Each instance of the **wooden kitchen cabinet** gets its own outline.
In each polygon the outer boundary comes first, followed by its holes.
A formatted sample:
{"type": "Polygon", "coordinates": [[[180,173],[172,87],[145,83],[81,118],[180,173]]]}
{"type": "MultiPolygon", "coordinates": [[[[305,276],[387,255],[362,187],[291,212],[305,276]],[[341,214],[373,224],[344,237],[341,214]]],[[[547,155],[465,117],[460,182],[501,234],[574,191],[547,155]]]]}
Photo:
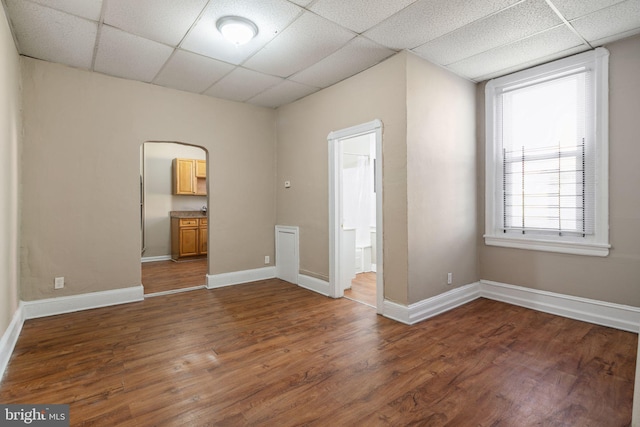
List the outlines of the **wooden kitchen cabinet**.
{"type": "Polygon", "coordinates": [[[207,167],[206,164],[206,160],[196,160],[195,170],[195,174],[196,178],[206,178],[207,167]]]}
{"type": "Polygon", "coordinates": [[[171,253],[172,259],[177,261],[186,258],[193,257],[206,256],[208,240],[207,218],[189,218],[171,217],[171,253]]]}
{"type": "Polygon", "coordinates": [[[208,232],[206,225],[203,227],[199,227],[199,253],[202,254],[207,254],[208,232]]]}
{"type": "Polygon", "coordinates": [[[206,195],[206,175],[207,169],[206,160],[176,158],[173,161],[173,194],[178,195],[206,195]]]}

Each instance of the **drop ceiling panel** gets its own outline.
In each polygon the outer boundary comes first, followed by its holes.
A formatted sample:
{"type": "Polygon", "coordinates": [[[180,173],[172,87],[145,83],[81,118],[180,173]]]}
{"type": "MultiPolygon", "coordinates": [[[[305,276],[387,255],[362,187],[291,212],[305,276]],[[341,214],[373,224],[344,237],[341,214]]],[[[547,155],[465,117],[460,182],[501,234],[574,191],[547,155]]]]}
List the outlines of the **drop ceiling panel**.
{"type": "Polygon", "coordinates": [[[521,3],[481,20],[476,21],[446,35],[433,40],[413,50],[425,59],[446,65],[500,46],[505,45],[555,26],[562,24],[562,20],[548,6],[544,0],[533,0],[521,3]]]}
{"type": "Polygon", "coordinates": [[[590,42],[630,31],[640,28],[640,0],[628,0],[609,7],[570,22],[574,27],[586,40],[590,42]]]}
{"type": "Polygon", "coordinates": [[[565,26],[560,26],[517,42],[494,49],[455,63],[447,67],[465,77],[475,80],[479,77],[514,67],[524,63],[534,64],[540,59],[555,53],[583,45],[581,40],[570,30],[565,26]]]}
{"type": "Polygon", "coordinates": [[[516,72],[528,68],[549,62],[554,60],[563,58],[589,50],[589,49],[585,44],[572,48],[554,53],[534,60],[519,64],[518,65],[487,74],[476,78],[474,80],[479,82],[488,80],[516,72]]]}
{"type": "Polygon", "coordinates": [[[615,41],[634,36],[640,34],[640,28],[638,28],[633,30],[622,33],[619,33],[613,36],[601,38],[590,42],[591,45],[595,47],[602,46],[615,41]]]}
{"type": "Polygon", "coordinates": [[[489,15],[518,2],[518,0],[419,0],[365,33],[364,35],[380,44],[396,49],[412,49],[463,26],[489,15]]]}
{"type": "Polygon", "coordinates": [[[571,20],[588,14],[624,1],[626,0],[582,0],[578,1],[574,0],[551,0],[552,4],[556,7],[567,20],[571,20]]]}
{"type": "Polygon", "coordinates": [[[197,93],[201,93],[226,74],[232,71],[235,67],[232,65],[193,53],[180,50],[176,50],[159,74],[153,82],[160,85],[177,89],[197,93]]]}
{"type": "Polygon", "coordinates": [[[246,67],[268,74],[287,77],[321,60],[328,55],[336,51],[350,40],[355,37],[353,33],[339,26],[312,13],[306,12],[270,43],[245,63],[246,67]]]}
{"type": "Polygon", "coordinates": [[[44,60],[61,63],[81,68],[90,69],[98,27],[97,23],[78,17],[23,0],[8,0],[7,5],[21,54],[44,60]]]}
{"type": "Polygon", "coordinates": [[[248,102],[255,105],[273,108],[292,102],[305,96],[317,91],[319,89],[298,83],[286,80],[281,83],[269,89],[250,99],[248,102]]]}
{"type": "Polygon", "coordinates": [[[115,76],[146,82],[151,82],[174,50],[168,46],[104,25],[102,29],[95,62],[95,71],[115,76]]]}
{"type": "Polygon", "coordinates": [[[547,61],[640,33],[640,0],[259,0],[2,0],[6,5],[7,15],[20,54],[122,77],[233,100],[275,107],[336,83],[362,71],[401,49],[411,49],[417,54],[472,80],[482,80],[512,72],[547,61]],[[238,14],[254,21],[260,29],[257,37],[246,45],[238,47],[222,39],[215,25],[219,17],[238,14]],[[555,15],[555,8],[570,22],[578,36],[555,15]]]}
{"type": "Polygon", "coordinates": [[[234,64],[240,64],[284,30],[301,12],[301,8],[285,0],[262,0],[258,2],[231,0],[211,1],[198,22],[185,38],[181,46],[184,49],[227,62],[234,64]],[[219,18],[230,15],[241,16],[254,22],[257,26],[259,31],[256,37],[247,44],[240,46],[236,46],[223,38],[216,28],[216,23],[219,18]]]}
{"type": "Polygon", "coordinates": [[[384,0],[319,0],[311,6],[310,10],[349,29],[358,33],[361,33],[379,23],[390,16],[401,10],[417,0],[398,0],[394,1],[384,0]]]}
{"type": "Polygon", "coordinates": [[[106,4],[104,23],[122,30],[139,36],[176,47],[183,38],[206,4],[207,0],[182,0],[178,3],[174,0],[109,0],[106,4]]]}
{"type": "Polygon", "coordinates": [[[205,92],[206,95],[226,99],[243,102],[276,85],[284,81],[281,78],[260,73],[255,71],[246,69],[241,67],[238,67],[216,83],[205,92]]]}
{"type": "Polygon", "coordinates": [[[103,0],[31,0],[34,2],[68,13],[91,20],[98,21],[100,17],[103,0]]]}
{"type": "Polygon", "coordinates": [[[376,64],[381,61],[394,54],[395,52],[362,37],[357,37],[342,48],[319,62],[289,78],[294,81],[312,86],[324,88],[349,77],[376,64]]]}

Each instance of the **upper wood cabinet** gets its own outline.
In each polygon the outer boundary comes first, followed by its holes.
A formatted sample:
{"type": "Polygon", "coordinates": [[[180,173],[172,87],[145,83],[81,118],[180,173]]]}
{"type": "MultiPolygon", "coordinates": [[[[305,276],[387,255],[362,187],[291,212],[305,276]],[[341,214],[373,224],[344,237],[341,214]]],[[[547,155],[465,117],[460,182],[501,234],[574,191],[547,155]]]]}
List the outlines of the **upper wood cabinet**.
{"type": "Polygon", "coordinates": [[[206,195],[206,175],[207,169],[206,160],[188,159],[177,158],[173,160],[173,193],[177,195],[206,195]]]}
{"type": "Polygon", "coordinates": [[[206,174],[207,170],[206,160],[196,160],[196,164],[195,175],[198,178],[206,178],[206,174]]]}

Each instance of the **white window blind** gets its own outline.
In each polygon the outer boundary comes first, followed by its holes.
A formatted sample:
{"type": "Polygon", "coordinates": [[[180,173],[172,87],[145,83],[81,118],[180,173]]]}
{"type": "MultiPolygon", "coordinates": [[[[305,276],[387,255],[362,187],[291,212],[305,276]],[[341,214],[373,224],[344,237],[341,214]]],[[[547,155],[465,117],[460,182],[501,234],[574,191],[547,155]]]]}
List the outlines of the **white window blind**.
{"type": "Polygon", "coordinates": [[[594,165],[589,159],[586,123],[592,121],[593,113],[589,107],[590,103],[587,89],[591,75],[589,70],[582,68],[544,81],[522,87],[505,86],[498,98],[497,113],[502,125],[502,131],[499,135],[501,148],[502,178],[502,231],[506,233],[566,235],[583,236],[593,234],[594,190],[594,165]]]}

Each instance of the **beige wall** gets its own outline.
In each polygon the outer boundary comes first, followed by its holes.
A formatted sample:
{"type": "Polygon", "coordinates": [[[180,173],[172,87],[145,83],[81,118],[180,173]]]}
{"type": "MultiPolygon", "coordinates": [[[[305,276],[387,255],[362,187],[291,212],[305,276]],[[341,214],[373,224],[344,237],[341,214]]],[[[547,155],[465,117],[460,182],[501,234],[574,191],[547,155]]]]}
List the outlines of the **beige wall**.
{"type": "Polygon", "coordinates": [[[140,144],[149,140],[185,142],[207,148],[209,155],[208,173],[210,198],[209,257],[209,272],[213,274],[264,267],[264,255],[273,255],[275,215],[275,111],[106,76],[28,58],[22,58],[24,116],[22,245],[21,284],[23,300],[30,300],[135,286],[140,284],[139,176],[140,144]],[[66,289],[53,292],[54,276],[65,276],[66,289]]]}
{"type": "Polygon", "coordinates": [[[383,221],[385,298],[403,304],[410,304],[447,291],[447,272],[454,272],[454,287],[478,281],[476,246],[476,212],[475,85],[451,74],[407,52],[402,52],[381,64],[343,82],[297,102],[280,108],[278,112],[278,187],[277,220],[279,224],[300,226],[301,273],[327,279],[329,267],[328,254],[328,133],[379,118],[383,123],[383,221]],[[292,189],[284,189],[281,182],[291,180],[292,189]]]}
{"type": "Polygon", "coordinates": [[[21,107],[19,58],[7,21],[3,7],[0,4],[0,64],[0,338],[4,334],[11,321],[18,307],[19,233],[19,151],[22,129],[20,111],[21,107]]]}
{"type": "MultiPolygon", "coordinates": [[[[640,35],[607,45],[610,52],[609,92],[609,172],[610,176],[609,185],[610,199],[609,210],[611,251],[608,257],[602,258],[503,248],[485,246],[481,235],[484,229],[483,224],[478,232],[480,278],[548,291],[640,307],[640,185],[640,141],[640,121],[637,116],[640,109],[640,85],[638,81],[640,66],[640,35]]],[[[484,85],[479,85],[477,92],[478,155],[479,165],[478,193],[480,197],[478,216],[479,225],[484,223],[484,85]]]]}
{"type": "Polygon", "coordinates": [[[476,219],[476,145],[475,122],[475,84],[459,77],[413,55],[408,55],[407,72],[407,151],[408,165],[407,170],[409,282],[409,303],[415,303],[450,290],[455,287],[479,281],[477,265],[476,240],[477,236],[476,219]],[[447,272],[453,273],[452,285],[447,285],[447,272]]]}
{"type": "Polygon", "coordinates": [[[279,109],[277,119],[278,146],[277,151],[277,224],[300,226],[300,267],[301,273],[328,280],[329,269],[328,198],[328,146],[327,137],[330,132],[378,119],[383,122],[383,197],[385,298],[402,303],[407,302],[406,151],[406,53],[401,53],[386,61],[338,84],[279,109]],[[282,183],[286,180],[291,181],[291,188],[285,189],[282,183]]]}
{"type": "Polygon", "coordinates": [[[144,207],[145,223],[144,244],[145,250],[142,257],[171,256],[170,211],[198,211],[207,205],[207,196],[179,195],[173,195],[173,159],[178,158],[198,159],[206,160],[206,153],[203,148],[174,143],[150,142],[144,144],[144,189],[145,199],[144,207]]]}

